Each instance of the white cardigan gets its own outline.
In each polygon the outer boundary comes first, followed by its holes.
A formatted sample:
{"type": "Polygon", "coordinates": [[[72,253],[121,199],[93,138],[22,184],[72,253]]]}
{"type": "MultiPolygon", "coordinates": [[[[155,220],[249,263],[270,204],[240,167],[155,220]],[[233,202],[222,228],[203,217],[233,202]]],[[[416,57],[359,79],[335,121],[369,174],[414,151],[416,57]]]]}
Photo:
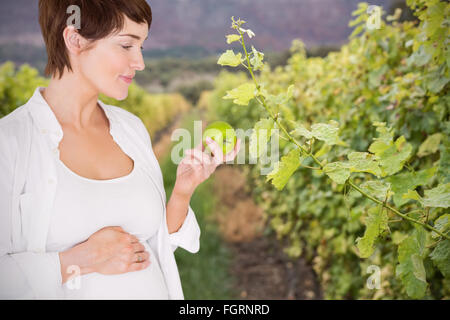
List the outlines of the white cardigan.
{"type": "MultiPolygon", "coordinates": [[[[46,252],[46,241],[55,193],[58,184],[56,170],[56,162],[59,157],[59,143],[63,136],[62,129],[53,112],[41,94],[42,87],[37,87],[33,95],[27,102],[0,120],[0,299],[64,299],[63,292],[59,256],[57,252],[46,252]]],[[[169,293],[169,299],[184,299],[181,283],[173,251],[179,246],[192,253],[198,252],[199,248],[200,229],[193,211],[190,205],[185,221],[177,232],[169,234],[166,219],[166,197],[161,169],[153,151],[149,134],[141,120],[136,116],[121,108],[105,104],[98,100],[110,123],[110,134],[123,151],[134,159],[139,159],[149,177],[154,181],[164,204],[164,217],[156,235],[147,241],[159,260],[169,293]]]]}

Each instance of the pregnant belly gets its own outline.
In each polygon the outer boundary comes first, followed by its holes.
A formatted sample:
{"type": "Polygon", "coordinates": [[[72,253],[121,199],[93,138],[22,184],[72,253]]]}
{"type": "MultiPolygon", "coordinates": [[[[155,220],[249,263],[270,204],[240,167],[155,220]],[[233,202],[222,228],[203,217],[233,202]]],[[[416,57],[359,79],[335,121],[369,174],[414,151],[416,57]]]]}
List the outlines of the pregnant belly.
{"type": "Polygon", "coordinates": [[[160,269],[159,264],[153,252],[146,242],[142,242],[150,254],[150,265],[143,270],[114,275],[105,275],[97,273],[92,273],[82,276],[78,286],[65,284],[66,297],[70,299],[164,299],[168,299],[168,294],[163,275],[160,269]],[[70,289],[71,285],[75,289],[70,289]]]}

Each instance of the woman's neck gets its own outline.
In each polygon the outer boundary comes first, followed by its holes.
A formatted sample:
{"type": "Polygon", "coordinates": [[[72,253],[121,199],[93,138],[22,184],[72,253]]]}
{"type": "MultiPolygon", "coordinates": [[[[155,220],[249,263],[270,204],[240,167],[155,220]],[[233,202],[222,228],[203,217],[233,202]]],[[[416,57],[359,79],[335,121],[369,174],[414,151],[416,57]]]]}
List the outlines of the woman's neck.
{"type": "Polygon", "coordinates": [[[86,79],[81,79],[72,73],[68,73],[66,69],[61,79],[52,77],[48,86],[42,91],[42,95],[52,110],[62,126],[69,126],[77,130],[82,130],[93,125],[102,119],[101,111],[97,104],[98,97],[98,93],[91,85],[87,83],[86,79]]]}

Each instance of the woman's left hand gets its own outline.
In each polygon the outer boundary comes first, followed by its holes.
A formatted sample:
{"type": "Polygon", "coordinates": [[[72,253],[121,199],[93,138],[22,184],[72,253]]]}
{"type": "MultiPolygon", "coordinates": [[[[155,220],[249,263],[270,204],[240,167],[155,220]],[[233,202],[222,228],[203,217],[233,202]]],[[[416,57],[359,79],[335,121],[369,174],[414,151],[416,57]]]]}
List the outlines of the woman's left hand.
{"type": "Polygon", "coordinates": [[[234,160],[240,149],[241,140],[237,139],[234,149],[224,156],[222,149],[217,142],[207,137],[207,143],[212,152],[211,156],[204,152],[204,147],[202,142],[194,148],[185,151],[185,156],[178,165],[177,170],[177,175],[174,190],[177,194],[190,197],[193,193],[198,185],[207,179],[215,170],[222,163],[234,160]]]}

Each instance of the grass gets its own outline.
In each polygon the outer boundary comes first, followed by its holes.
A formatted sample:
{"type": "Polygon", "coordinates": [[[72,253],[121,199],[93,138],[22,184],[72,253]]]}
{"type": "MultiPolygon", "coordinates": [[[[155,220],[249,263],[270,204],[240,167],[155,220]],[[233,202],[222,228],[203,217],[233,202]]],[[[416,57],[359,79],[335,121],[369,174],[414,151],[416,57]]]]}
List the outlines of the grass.
{"type": "MultiPolygon", "coordinates": [[[[180,274],[185,299],[191,300],[204,299],[208,300],[213,299],[221,300],[238,299],[236,293],[233,292],[232,285],[235,280],[229,275],[228,270],[231,257],[220,236],[217,226],[211,219],[217,204],[217,200],[210,194],[213,186],[214,173],[210,178],[198,186],[191,199],[190,204],[195,214],[201,230],[200,243],[200,250],[195,255],[179,247],[175,252],[175,256],[180,274]]],[[[161,160],[161,167],[164,179],[164,183],[168,201],[175,183],[177,165],[171,161],[170,153],[161,160]]],[[[187,115],[183,122],[182,126],[191,132],[191,137],[193,137],[193,120],[201,119],[195,110],[187,115]]]]}

